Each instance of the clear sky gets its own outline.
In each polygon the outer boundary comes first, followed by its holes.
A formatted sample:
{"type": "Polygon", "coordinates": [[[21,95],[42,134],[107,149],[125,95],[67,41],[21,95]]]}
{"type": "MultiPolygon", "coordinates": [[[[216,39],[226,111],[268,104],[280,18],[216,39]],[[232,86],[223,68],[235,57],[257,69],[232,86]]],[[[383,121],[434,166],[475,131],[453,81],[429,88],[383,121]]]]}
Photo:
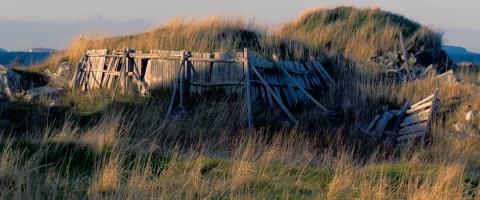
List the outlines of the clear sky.
{"type": "Polygon", "coordinates": [[[381,1],[365,0],[340,0],[334,1],[304,0],[166,0],[17,0],[0,0],[0,48],[22,49],[39,46],[63,48],[71,38],[83,32],[108,32],[114,34],[141,32],[145,29],[162,23],[174,17],[197,18],[222,15],[235,16],[241,16],[248,19],[254,19],[257,23],[277,25],[288,20],[294,19],[302,10],[318,7],[332,7],[340,5],[369,6],[377,7],[405,15],[410,18],[444,32],[446,43],[467,47],[468,49],[480,52],[480,0],[385,0],[381,1]]]}

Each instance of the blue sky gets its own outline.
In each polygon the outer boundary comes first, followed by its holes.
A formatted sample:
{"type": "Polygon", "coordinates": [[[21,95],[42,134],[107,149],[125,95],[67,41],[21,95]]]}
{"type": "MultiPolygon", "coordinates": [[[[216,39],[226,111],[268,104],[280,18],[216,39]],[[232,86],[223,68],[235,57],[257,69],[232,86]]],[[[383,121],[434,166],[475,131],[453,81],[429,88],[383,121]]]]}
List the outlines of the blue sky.
{"type": "Polygon", "coordinates": [[[465,47],[476,52],[480,52],[480,15],[478,11],[480,7],[480,0],[457,0],[453,1],[429,0],[386,0],[382,1],[364,0],[343,0],[331,1],[309,0],[187,0],[180,1],[154,0],[137,0],[133,1],[115,0],[6,0],[0,0],[0,48],[23,49],[40,46],[45,47],[61,48],[65,47],[70,39],[84,32],[97,32],[119,34],[141,32],[176,17],[180,17],[189,19],[223,15],[234,16],[241,16],[248,19],[253,19],[259,23],[274,26],[295,18],[302,10],[318,7],[345,5],[377,7],[405,15],[410,18],[444,32],[446,43],[465,47]]]}

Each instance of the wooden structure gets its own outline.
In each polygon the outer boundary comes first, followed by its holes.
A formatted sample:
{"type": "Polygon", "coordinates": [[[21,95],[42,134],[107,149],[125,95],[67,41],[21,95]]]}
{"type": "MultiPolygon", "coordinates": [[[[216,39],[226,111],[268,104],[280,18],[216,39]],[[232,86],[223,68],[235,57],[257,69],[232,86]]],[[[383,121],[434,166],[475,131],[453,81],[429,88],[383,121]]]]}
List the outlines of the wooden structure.
{"type": "Polygon", "coordinates": [[[431,128],[435,114],[438,108],[439,96],[439,91],[437,88],[432,95],[410,106],[409,102],[405,103],[400,110],[395,111],[391,110],[385,110],[383,114],[375,116],[373,120],[369,124],[365,124],[360,130],[363,134],[371,136],[376,140],[378,140],[385,136],[394,139],[395,143],[400,143],[402,144],[419,138],[423,138],[427,137],[431,128]]]}
{"type": "Polygon", "coordinates": [[[438,108],[439,98],[439,91],[437,88],[433,95],[430,96],[425,99],[418,102],[413,105],[404,113],[404,117],[401,121],[400,127],[401,128],[395,138],[396,142],[402,143],[407,142],[413,140],[417,138],[425,138],[428,134],[431,128],[433,120],[438,108]]]}
{"type": "Polygon", "coordinates": [[[249,128],[252,126],[252,114],[251,107],[254,101],[259,100],[272,107],[277,106],[288,116],[291,121],[296,122],[295,118],[288,109],[299,103],[313,102],[325,112],[329,111],[312,96],[310,92],[325,90],[334,86],[335,82],[323,67],[318,60],[312,58],[307,61],[271,61],[260,58],[246,49],[242,52],[218,52],[210,53],[200,52],[153,50],[148,54],[133,50],[115,51],[110,52],[104,48],[99,50],[88,50],[79,63],[71,84],[72,90],[79,89],[86,91],[101,88],[110,88],[114,90],[114,94],[119,90],[123,93],[131,91],[138,91],[143,95],[149,95],[152,90],[168,89],[174,91],[170,102],[168,114],[172,111],[175,101],[179,106],[183,106],[184,96],[191,94],[201,94],[213,88],[222,90],[226,93],[244,93],[249,128]]]}

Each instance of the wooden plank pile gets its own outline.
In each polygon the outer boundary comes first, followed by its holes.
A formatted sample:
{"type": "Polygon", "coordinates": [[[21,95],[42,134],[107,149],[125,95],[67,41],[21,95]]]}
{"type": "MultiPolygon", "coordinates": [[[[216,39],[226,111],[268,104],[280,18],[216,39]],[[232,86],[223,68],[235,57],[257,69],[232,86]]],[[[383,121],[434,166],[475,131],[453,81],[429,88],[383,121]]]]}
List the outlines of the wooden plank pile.
{"type": "Polygon", "coordinates": [[[288,109],[300,103],[312,102],[325,112],[329,111],[313,97],[310,93],[326,90],[335,86],[335,82],[323,67],[318,60],[314,59],[307,61],[271,61],[257,57],[246,49],[242,52],[200,52],[153,50],[148,54],[133,50],[127,49],[123,51],[109,51],[105,49],[98,50],[88,50],[79,63],[71,84],[72,90],[79,89],[86,91],[101,88],[107,88],[114,89],[114,95],[119,87],[122,92],[134,91],[136,87],[143,94],[150,94],[151,90],[166,89],[174,90],[170,102],[168,114],[170,114],[176,101],[179,107],[183,107],[184,95],[195,94],[201,94],[213,88],[221,89],[227,93],[244,93],[247,110],[249,127],[251,125],[251,105],[258,100],[272,107],[279,106],[294,123],[296,120],[288,109]]]}
{"type": "Polygon", "coordinates": [[[362,133],[371,137],[376,141],[386,137],[389,138],[393,138],[395,143],[400,144],[404,144],[419,138],[426,138],[428,135],[432,125],[435,114],[438,108],[439,96],[439,91],[437,88],[434,93],[434,94],[410,106],[409,102],[405,103],[400,110],[396,111],[389,110],[385,110],[383,114],[375,116],[373,120],[368,124],[363,125],[360,129],[362,133]]]}

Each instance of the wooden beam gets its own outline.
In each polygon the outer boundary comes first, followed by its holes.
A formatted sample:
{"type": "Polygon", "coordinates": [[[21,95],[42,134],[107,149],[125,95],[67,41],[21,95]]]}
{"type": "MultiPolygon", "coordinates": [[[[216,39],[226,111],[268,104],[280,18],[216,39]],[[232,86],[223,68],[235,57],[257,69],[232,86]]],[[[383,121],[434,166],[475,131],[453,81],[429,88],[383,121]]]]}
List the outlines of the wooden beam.
{"type": "Polygon", "coordinates": [[[313,65],[316,70],[317,68],[317,70],[323,78],[326,83],[327,83],[329,87],[334,87],[335,85],[335,81],[333,79],[323,67],[320,62],[316,61],[317,60],[312,60],[313,65]]]}
{"type": "MultiPolygon", "coordinates": [[[[171,97],[171,98],[167,112],[167,118],[169,118],[171,114],[173,108],[174,100],[175,102],[175,97],[177,92],[177,88],[179,84],[179,81],[176,82],[178,83],[174,85],[173,93],[171,97]]],[[[177,80],[179,80],[181,76],[182,68],[185,66],[182,64],[181,63],[180,68],[177,76],[177,80]]]]}
{"type": "Polygon", "coordinates": [[[425,135],[425,132],[424,131],[420,131],[418,132],[414,132],[410,134],[406,135],[404,135],[397,137],[396,141],[399,142],[406,140],[411,140],[416,138],[421,137],[425,135]]]}
{"type": "Polygon", "coordinates": [[[236,59],[226,59],[202,58],[197,58],[192,57],[187,59],[187,60],[193,62],[204,62],[221,63],[242,63],[243,61],[244,60],[236,59]]]}
{"type": "Polygon", "coordinates": [[[428,121],[429,116],[430,118],[431,111],[432,110],[428,109],[427,110],[420,112],[415,113],[409,116],[404,119],[400,126],[403,127],[407,127],[413,124],[419,123],[421,122],[428,121]]]}
{"type": "Polygon", "coordinates": [[[248,128],[252,128],[253,127],[253,123],[251,107],[251,92],[250,73],[249,54],[248,49],[246,48],[244,48],[244,55],[243,53],[244,60],[243,64],[244,66],[245,82],[244,80],[245,94],[245,104],[247,111],[247,124],[248,128]]]}
{"type": "Polygon", "coordinates": [[[379,119],[380,119],[381,115],[377,114],[368,126],[366,130],[369,134],[370,133],[375,125],[379,119]]]}
{"type": "Polygon", "coordinates": [[[388,111],[386,111],[381,117],[378,121],[375,128],[372,132],[372,136],[376,139],[378,139],[382,137],[386,127],[389,121],[393,118],[394,114],[388,111]]]}
{"type": "Polygon", "coordinates": [[[393,127],[393,132],[397,132],[400,128],[401,123],[403,122],[406,115],[406,112],[410,105],[409,101],[405,102],[401,109],[397,114],[397,118],[393,127]]]}
{"type": "Polygon", "coordinates": [[[425,122],[426,123],[421,123],[417,124],[407,127],[400,129],[399,134],[400,135],[404,135],[416,132],[422,131],[426,131],[427,127],[427,123],[425,122]]]}
{"type": "Polygon", "coordinates": [[[429,117],[427,121],[427,130],[426,135],[429,134],[430,134],[431,129],[431,125],[436,114],[438,108],[439,100],[439,89],[437,88],[434,93],[434,97],[432,99],[432,107],[430,109],[431,111],[429,117]]]}
{"type": "Polygon", "coordinates": [[[179,105],[183,107],[184,101],[184,87],[185,73],[183,69],[185,68],[186,59],[188,59],[185,56],[186,51],[182,51],[180,71],[179,70],[180,75],[179,84],[180,82],[179,97],[179,105]]]}
{"type": "MultiPolygon", "coordinates": [[[[284,69],[288,72],[293,74],[300,75],[304,76],[309,74],[313,71],[301,71],[290,69],[284,69]]],[[[252,64],[257,68],[258,68],[266,70],[270,70],[274,69],[275,64],[271,66],[274,66],[272,67],[267,67],[261,66],[258,64],[252,64]]],[[[280,63],[282,62],[279,62],[276,64],[280,63]]]]}
{"type": "Polygon", "coordinates": [[[425,103],[416,107],[411,108],[405,113],[410,114],[417,112],[422,111],[431,107],[432,106],[432,102],[429,102],[425,103]]]}
{"type": "Polygon", "coordinates": [[[223,81],[221,82],[212,83],[192,82],[188,82],[188,84],[190,84],[194,86],[205,86],[203,87],[212,86],[237,86],[243,83],[243,81],[223,81]]]}
{"type": "MultiPolygon", "coordinates": [[[[193,66],[191,61],[186,60],[185,62],[186,68],[186,85],[187,83],[186,91],[187,89],[186,94],[190,94],[191,90],[191,83],[193,80],[192,72],[193,66]]],[[[187,52],[186,52],[189,57],[193,54],[189,51],[187,52]]]]}
{"type": "Polygon", "coordinates": [[[72,91],[75,91],[79,84],[79,78],[81,71],[84,68],[86,57],[84,53],[81,57],[80,61],[77,65],[76,69],[71,82],[70,85],[72,89],[72,91]]]}
{"type": "Polygon", "coordinates": [[[400,29],[399,34],[399,36],[401,49],[403,53],[404,60],[404,64],[406,68],[407,72],[407,77],[410,74],[409,69],[408,56],[404,45],[404,41],[403,34],[400,29]]]}
{"type": "MultiPolygon", "coordinates": [[[[117,79],[117,80],[115,84],[113,96],[112,94],[112,101],[114,101],[114,99],[115,99],[119,83],[120,84],[122,83],[120,83],[122,79],[121,76],[117,79]]],[[[118,61],[121,62],[121,67],[120,71],[123,72],[125,67],[126,67],[124,62],[118,61]]]]}
{"type": "Polygon", "coordinates": [[[291,121],[297,124],[298,122],[295,118],[285,106],[282,102],[280,98],[276,94],[268,84],[260,73],[252,66],[251,68],[262,82],[264,85],[267,91],[273,98],[291,121]]]}
{"type": "Polygon", "coordinates": [[[411,106],[411,108],[413,108],[423,104],[431,100],[434,96],[434,94],[432,94],[432,95],[418,102],[411,106]]]}
{"type": "Polygon", "coordinates": [[[315,104],[324,112],[327,113],[329,112],[327,108],[325,107],[308,93],[291,75],[282,67],[275,65],[278,69],[280,69],[287,78],[299,88],[301,92],[302,92],[315,104]]]}

